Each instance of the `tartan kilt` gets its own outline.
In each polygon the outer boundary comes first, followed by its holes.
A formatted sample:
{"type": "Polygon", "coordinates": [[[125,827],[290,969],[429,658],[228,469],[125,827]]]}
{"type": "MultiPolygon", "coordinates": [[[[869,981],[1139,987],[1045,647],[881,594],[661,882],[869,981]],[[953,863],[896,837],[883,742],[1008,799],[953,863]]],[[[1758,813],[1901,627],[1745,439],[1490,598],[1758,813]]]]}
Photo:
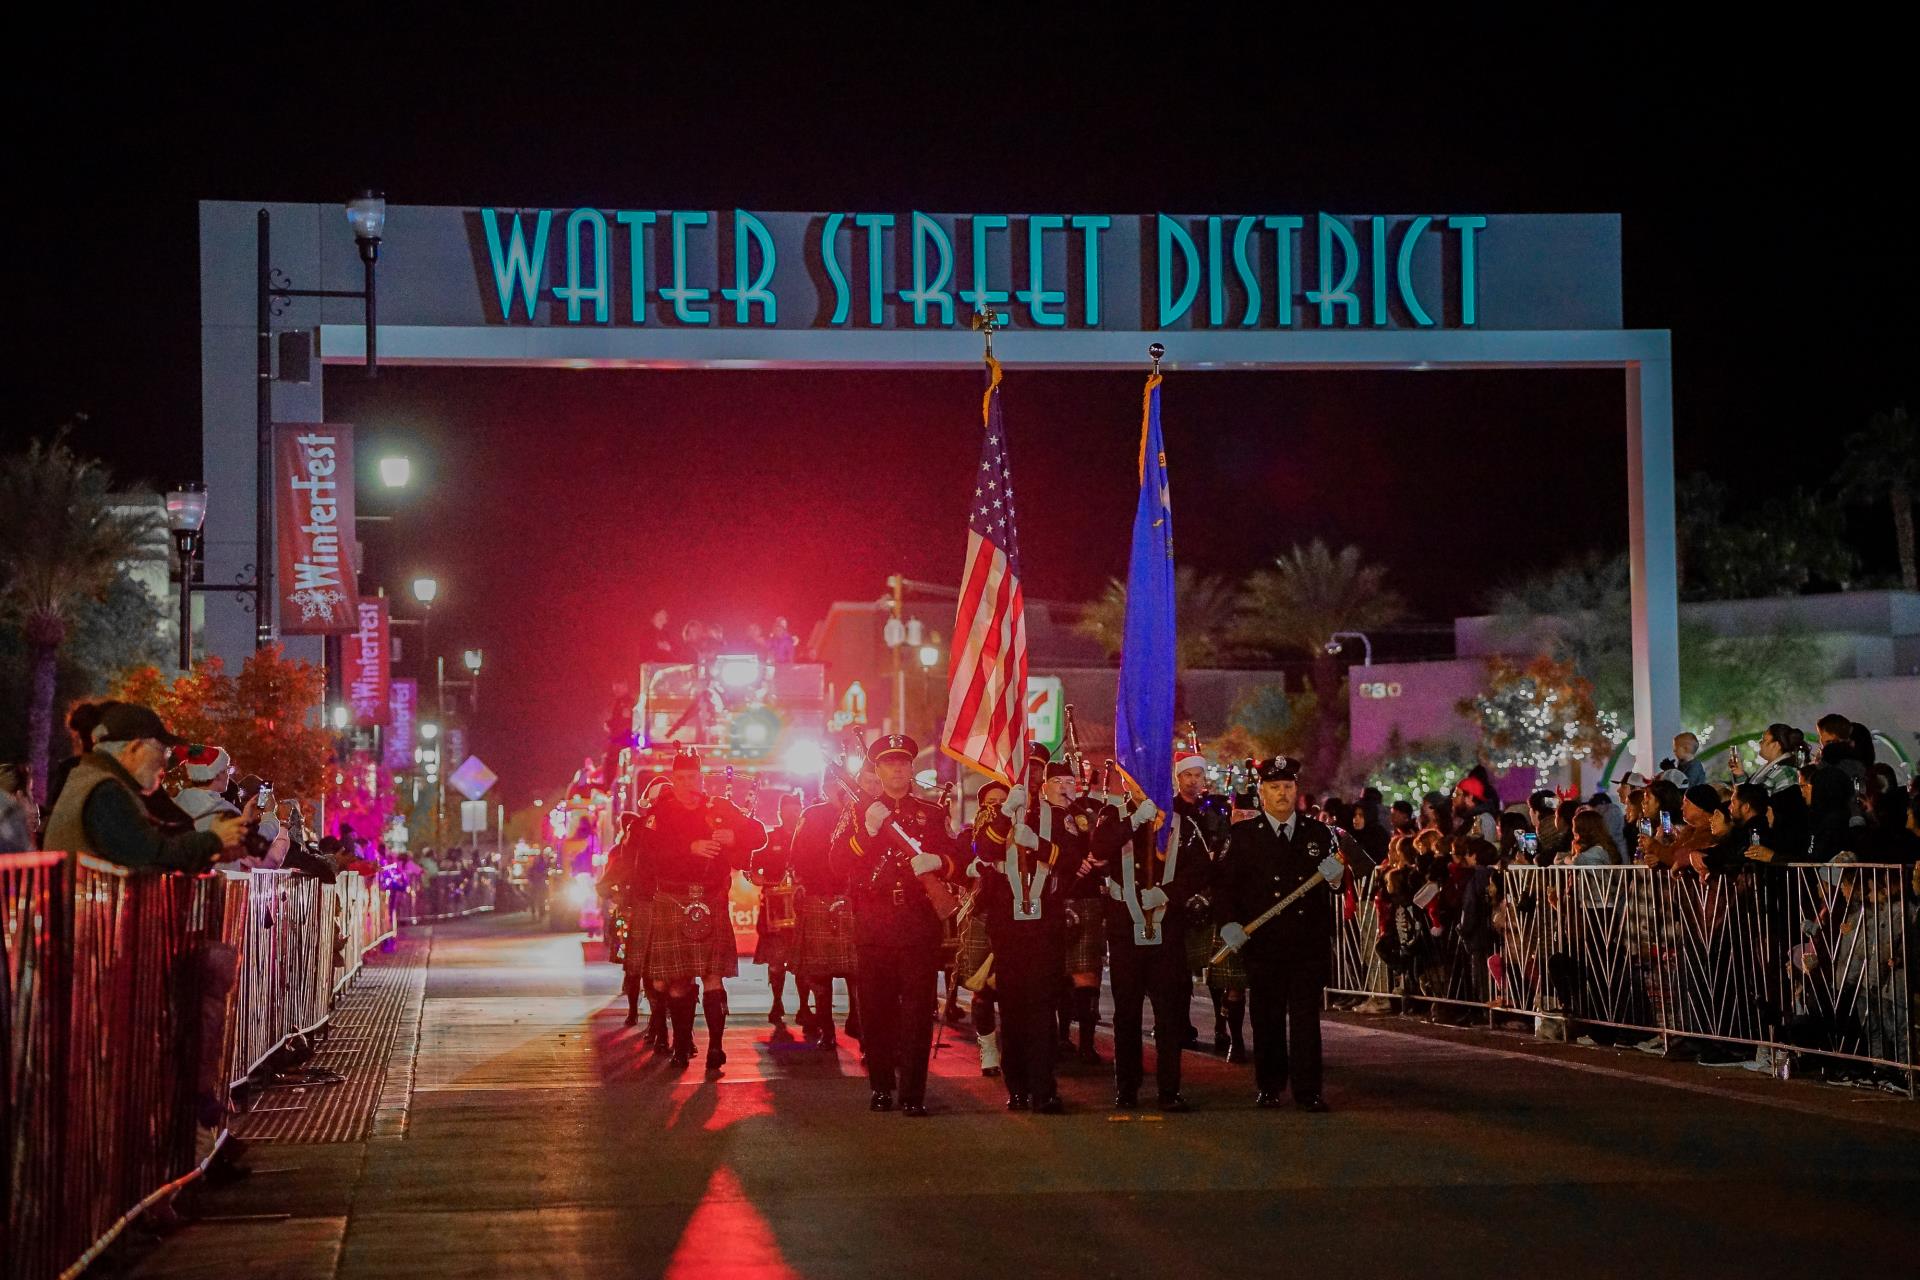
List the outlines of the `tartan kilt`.
{"type": "Polygon", "coordinates": [[[961,933],[959,945],[953,970],[959,982],[964,983],[974,975],[986,961],[992,949],[986,922],[982,913],[976,911],[969,916],[961,933]]]}
{"type": "Polygon", "coordinates": [[[652,904],[650,899],[624,901],[620,904],[611,924],[609,958],[622,966],[627,974],[644,977],[652,928],[652,904]]]}
{"type": "Polygon", "coordinates": [[[683,889],[678,895],[662,890],[655,893],[647,927],[648,934],[643,973],[652,982],[674,982],[711,975],[734,977],[738,972],[736,942],[729,918],[725,896],[708,902],[714,909],[712,934],[704,941],[693,941],[683,937],[681,903],[691,898],[683,889]]]}
{"type": "Polygon", "coordinates": [[[1071,905],[1079,917],[1079,923],[1068,931],[1064,970],[1067,975],[1091,973],[1098,975],[1104,967],[1106,941],[1104,903],[1100,898],[1073,899],[1071,905]]]}
{"type": "Polygon", "coordinates": [[[803,891],[797,895],[797,971],[808,980],[853,976],[857,971],[853,923],[849,912],[841,912],[840,930],[835,933],[828,910],[833,899],[803,891]]]}
{"type": "MultiPolygon", "coordinates": [[[[1208,986],[1227,991],[1245,991],[1248,986],[1247,972],[1241,954],[1231,951],[1222,963],[1215,965],[1207,965],[1205,978],[1208,986]]],[[[1223,945],[1217,929],[1211,935],[1207,959],[1223,945]]]]}
{"type": "Polygon", "coordinates": [[[790,964],[792,956],[798,951],[793,931],[768,930],[759,933],[752,959],[754,963],[769,966],[786,966],[790,964]]]}

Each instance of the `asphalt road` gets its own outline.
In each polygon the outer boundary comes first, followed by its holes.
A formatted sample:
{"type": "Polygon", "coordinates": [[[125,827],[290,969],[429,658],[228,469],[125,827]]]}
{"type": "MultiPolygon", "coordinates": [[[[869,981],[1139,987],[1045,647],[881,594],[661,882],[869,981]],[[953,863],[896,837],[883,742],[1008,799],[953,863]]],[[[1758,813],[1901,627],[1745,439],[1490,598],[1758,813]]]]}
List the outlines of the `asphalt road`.
{"type": "Polygon", "coordinates": [[[674,1074],[624,1027],[614,968],[583,962],[579,937],[542,934],[514,916],[435,928],[418,1035],[402,1034],[385,1093],[395,1106],[365,1143],[255,1146],[251,1179],[199,1198],[200,1221],[135,1260],[139,1276],[357,1277],[522,1276],[602,1277],[1347,1275],[1760,1276],[1911,1275],[1920,1270],[1920,1103],[1880,1094],[1492,1035],[1337,1015],[1327,1025],[1329,1116],[1252,1109],[1250,1069],[1192,1053],[1185,1062],[1194,1115],[1113,1114],[1108,1073],[1065,1075],[1066,1116],[1007,1115],[999,1082],[980,1078],[970,1035],[952,1036],[937,1058],[928,1120],[869,1114],[853,1041],[831,1057],[769,1027],[763,971],[743,962],[721,1075],[674,1074]]]}

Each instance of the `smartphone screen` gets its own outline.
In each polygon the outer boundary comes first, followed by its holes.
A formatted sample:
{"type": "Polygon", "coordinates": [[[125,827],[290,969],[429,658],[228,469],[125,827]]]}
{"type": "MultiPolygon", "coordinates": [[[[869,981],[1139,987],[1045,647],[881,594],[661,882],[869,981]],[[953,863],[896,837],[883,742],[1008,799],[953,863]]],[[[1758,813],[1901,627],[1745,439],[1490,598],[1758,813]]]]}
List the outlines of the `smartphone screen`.
{"type": "Polygon", "coordinates": [[[1673,824],[1671,814],[1663,810],[1660,815],[1660,826],[1663,835],[1670,836],[1673,834],[1673,824]]]}

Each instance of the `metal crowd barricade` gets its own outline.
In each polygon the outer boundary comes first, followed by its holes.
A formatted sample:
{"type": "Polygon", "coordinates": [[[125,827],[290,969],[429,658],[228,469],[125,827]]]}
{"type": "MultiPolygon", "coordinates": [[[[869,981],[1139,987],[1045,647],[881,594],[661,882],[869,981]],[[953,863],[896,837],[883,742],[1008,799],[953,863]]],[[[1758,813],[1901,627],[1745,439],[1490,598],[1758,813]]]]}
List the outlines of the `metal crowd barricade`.
{"type": "Polygon", "coordinates": [[[1501,872],[1496,900],[1480,905],[1479,927],[1464,931],[1456,908],[1420,965],[1389,970],[1379,945],[1387,922],[1377,900],[1385,874],[1379,870],[1359,883],[1352,911],[1337,899],[1330,994],[1483,1008],[1670,1038],[1688,1037],[1845,1060],[1904,1072],[1912,1093],[1920,1050],[1916,1043],[1910,942],[1920,931],[1906,866],[1831,863],[1753,868],[1739,875],[1698,877],[1642,866],[1514,866],[1501,872]]]}
{"type": "Polygon", "coordinates": [[[408,889],[394,893],[397,918],[402,924],[454,919],[495,910],[499,872],[490,866],[476,870],[438,873],[429,881],[416,879],[408,889]]]}
{"type": "Polygon", "coordinates": [[[386,895],[355,875],[330,886],[283,871],[200,877],[136,872],[82,855],[35,853],[0,855],[0,1138],[1,1254],[6,1276],[41,1278],[75,1273],[107,1246],[132,1218],[194,1177],[196,1125],[203,1101],[225,1105],[232,1084],[292,1035],[309,1032],[326,1020],[335,992],[357,971],[364,951],[392,934],[393,920],[386,895]]]}

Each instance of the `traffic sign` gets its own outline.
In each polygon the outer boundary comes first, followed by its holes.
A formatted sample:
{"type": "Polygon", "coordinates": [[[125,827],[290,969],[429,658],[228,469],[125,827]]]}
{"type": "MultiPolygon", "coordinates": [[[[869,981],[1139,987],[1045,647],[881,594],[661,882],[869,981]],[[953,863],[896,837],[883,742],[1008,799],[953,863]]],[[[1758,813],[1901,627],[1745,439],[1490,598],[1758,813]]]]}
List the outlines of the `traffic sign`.
{"type": "Polygon", "coordinates": [[[1064,738],[1064,686],[1060,677],[1029,676],[1026,685],[1026,710],[1029,736],[1031,740],[1046,747],[1050,752],[1057,751],[1064,738]]]}
{"type": "Polygon", "coordinates": [[[498,780],[497,776],[485,765],[477,755],[470,755],[448,776],[447,783],[469,800],[479,800],[498,780]]]}

